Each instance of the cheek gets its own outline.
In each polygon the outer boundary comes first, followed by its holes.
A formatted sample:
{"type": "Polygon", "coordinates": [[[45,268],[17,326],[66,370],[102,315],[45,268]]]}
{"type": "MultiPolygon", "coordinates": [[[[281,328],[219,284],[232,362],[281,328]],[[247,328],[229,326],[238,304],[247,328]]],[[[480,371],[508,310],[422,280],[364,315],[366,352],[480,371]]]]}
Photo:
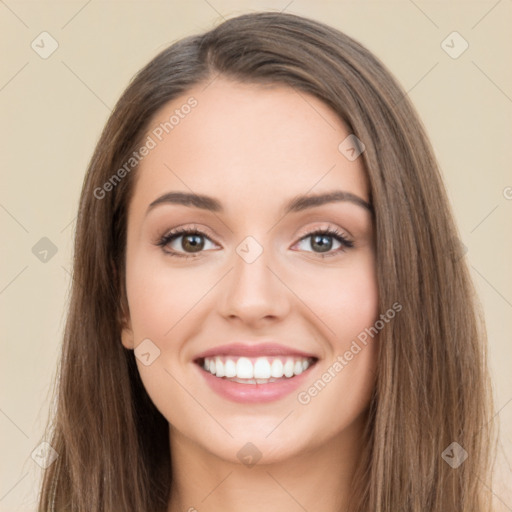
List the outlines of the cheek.
{"type": "Polygon", "coordinates": [[[301,277],[299,296],[304,298],[307,305],[319,320],[316,325],[323,325],[324,336],[329,339],[333,350],[338,353],[346,350],[346,346],[365,329],[373,325],[378,317],[378,291],[374,259],[371,254],[361,254],[357,260],[352,260],[350,265],[312,274],[302,274],[309,277],[301,277]]]}
{"type": "Polygon", "coordinates": [[[132,265],[127,267],[127,291],[130,308],[130,314],[136,343],[138,338],[148,338],[162,341],[170,336],[170,332],[193,307],[215,282],[212,276],[205,275],[191,269],[173,269],[162,262],[142,255],[132,261],[132,265]]]}

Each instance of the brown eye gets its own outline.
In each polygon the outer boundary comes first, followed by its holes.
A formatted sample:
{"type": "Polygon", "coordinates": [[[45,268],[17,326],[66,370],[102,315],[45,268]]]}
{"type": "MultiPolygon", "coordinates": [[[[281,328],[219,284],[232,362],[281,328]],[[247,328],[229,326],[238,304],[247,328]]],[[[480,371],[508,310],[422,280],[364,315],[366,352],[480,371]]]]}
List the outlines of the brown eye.
{"type": "Polygon", "coordinates": [[[202,235],[194,234],[188,234],[186,235],[182,235],[177,238],[182,238],[181,247],[187,252],[197,252],[203,249],[205,244],[202,235]]]}
{"type": "Polygon", "coordinates": [[[192,229],[180,228],[168,233],[161,238],[157,244],[168,255],[182,257],[193,257],[200,254],[206,246],[208,242],[214,245],[207,235],[196,229],[192,229]]]}

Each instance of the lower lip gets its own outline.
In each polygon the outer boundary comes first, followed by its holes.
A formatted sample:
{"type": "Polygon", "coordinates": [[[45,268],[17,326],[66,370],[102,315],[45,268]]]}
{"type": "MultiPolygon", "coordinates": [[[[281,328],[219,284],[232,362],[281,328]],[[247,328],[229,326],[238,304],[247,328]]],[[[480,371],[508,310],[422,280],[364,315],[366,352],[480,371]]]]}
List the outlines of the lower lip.
{"type": "Polygon", "coordinates": [[[235,402],[246,403],[259,403],[275,401],[291,393],[299,387],[308,376],[315,363],[299,375],[288,378],[263,384],[243,384],[214,376],[196,364],[201,374],[213,391],[223,397],[235,402]]]}

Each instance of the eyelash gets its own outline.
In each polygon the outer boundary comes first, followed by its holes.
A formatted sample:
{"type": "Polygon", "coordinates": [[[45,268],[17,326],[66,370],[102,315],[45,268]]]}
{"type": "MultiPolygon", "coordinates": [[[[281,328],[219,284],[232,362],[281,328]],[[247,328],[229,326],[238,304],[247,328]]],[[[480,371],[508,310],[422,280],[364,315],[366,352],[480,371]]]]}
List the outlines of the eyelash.
{"type": "MultiPolygon", "coordinates": [[[[197,255],[164,250],[166,249],[163,248],[176,238],[180,236],[192,234],[202,236],[209,238],[207,234],[196,228],[177,228],[169,232],[164,235],[157,241],[156,245],[162,248],[163,251],[168,255],[172,257],[191,258],[197,258],[200,252],[197,255]]],[[[335,228],[324,228],[315,230],[306,234],[299,239],[299,242],[310,237],[317,235],[326,235],[332,237],[343,246],[335,251],[323,254],[310,251],[322,258],[324,258],[338,255],[340,252],[344,252],[348,249],[353,247],[355,243],[348,239],[339,231],[335,228]]]]}

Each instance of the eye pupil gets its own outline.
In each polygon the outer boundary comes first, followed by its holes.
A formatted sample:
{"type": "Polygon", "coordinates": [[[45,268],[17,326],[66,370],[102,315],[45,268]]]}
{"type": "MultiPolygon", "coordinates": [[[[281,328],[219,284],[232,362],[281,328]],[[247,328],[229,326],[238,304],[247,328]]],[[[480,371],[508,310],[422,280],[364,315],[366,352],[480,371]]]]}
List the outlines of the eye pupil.
{"type": "Polygon", "coordinates": [[[184,236],[183,237],[182,242],[182,246],[184,250],[192,249],[188,252],[197,252],[203,249],[204,245],[204,240],[202,236],[195,234],[189,234],[184,236]]]}
{"type": "Polygon", "coordinates": [[[312,245],[314,249],[315,244],[320,249],[319,252],[328,252],[332,247],[332,238],[331,236],[321,235],[314,235],[312,245]]]}

